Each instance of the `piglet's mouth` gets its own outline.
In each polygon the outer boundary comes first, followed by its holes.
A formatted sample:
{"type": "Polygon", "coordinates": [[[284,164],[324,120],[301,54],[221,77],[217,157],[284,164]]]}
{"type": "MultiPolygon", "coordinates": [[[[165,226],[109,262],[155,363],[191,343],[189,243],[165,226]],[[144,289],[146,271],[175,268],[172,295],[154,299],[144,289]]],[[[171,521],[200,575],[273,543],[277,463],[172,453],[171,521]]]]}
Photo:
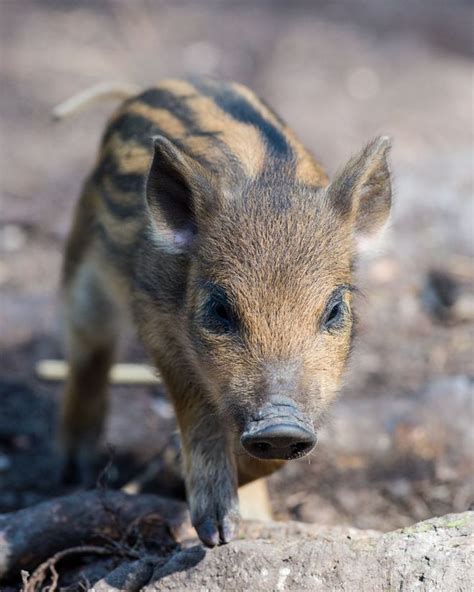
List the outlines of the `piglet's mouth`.
{"type": "Polygon", "coordinates": [[[304,456],[313,450],[317,440],[314,430],[298,411],[293,404],[274,404],[270,403],[265,406],[252,421],[250,421],[241,437],[241,444],[248,454],[256,458],[264,460],[293,460],[304,456]]]}

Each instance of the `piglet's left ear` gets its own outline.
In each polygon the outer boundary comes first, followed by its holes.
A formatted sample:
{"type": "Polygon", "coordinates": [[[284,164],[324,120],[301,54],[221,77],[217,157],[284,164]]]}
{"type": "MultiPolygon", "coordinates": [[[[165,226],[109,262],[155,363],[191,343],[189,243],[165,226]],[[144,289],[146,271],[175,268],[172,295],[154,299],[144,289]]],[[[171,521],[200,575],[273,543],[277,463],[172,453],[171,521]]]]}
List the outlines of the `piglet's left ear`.
{"type": "Polygon", "coordinates": [[[371,238],[382,228],[387,219],[390,212],[392,191],[391,184],[391,177],[387,159],[391,144],[390,137],[380,136],[371,142],[356,156],[349,161],[342,171],[330,185],[327,190],[330,201],[340,214],[351,219],[354,226],[354,233],[357,239],[371,238]]]}
{"type": "Polygon", "coordinates": [[[156,237],[162,247],[171,253],[181,254],[190,252],[194,244],[194,240],[200,232],[200,225],[209,213],[217,208],[218,202],[215,178],[193,158],[185,153],[172,142],[164,136],[156,136],[153,140],[154,153],[146,185],[146,198],[149,212],[153,225],[157,231],[156,237]]]}

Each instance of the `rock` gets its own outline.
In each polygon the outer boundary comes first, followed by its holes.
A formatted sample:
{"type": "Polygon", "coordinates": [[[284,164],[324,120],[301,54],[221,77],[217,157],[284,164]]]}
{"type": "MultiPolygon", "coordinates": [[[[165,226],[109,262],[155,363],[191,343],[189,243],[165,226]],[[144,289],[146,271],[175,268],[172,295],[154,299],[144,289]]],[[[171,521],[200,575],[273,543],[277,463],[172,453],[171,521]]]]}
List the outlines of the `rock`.
{"type": "Polygon", "coordinates": [[[244,524],[242,538],[228,545],[205,551],[199,544],[176,551],[167,562],[156,569],[151,582],[144,588],[145,592],[161,592],[185,590],[216,592],[227,590],[322,592],[333,590],[376,592],[381,590],[443,592],[470,590],[474,575],[473,557],[474,511],[432,519],[404,529],[384,534],[377,532],[338,527],[326,528],[298,523],[244,524]]]}

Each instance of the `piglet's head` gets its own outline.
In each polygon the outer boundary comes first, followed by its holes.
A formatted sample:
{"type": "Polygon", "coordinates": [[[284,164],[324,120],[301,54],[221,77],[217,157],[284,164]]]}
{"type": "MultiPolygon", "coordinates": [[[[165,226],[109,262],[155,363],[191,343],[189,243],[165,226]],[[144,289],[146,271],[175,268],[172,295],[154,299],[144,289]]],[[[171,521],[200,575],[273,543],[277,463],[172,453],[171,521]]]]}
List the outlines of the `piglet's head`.
{"type": "Polygon", "coordinates": [[[306,455],[315,446],[317,429],[326,410],[336,395],[351,347],[353,332],[353,267],[361,246],[378,233],[387,220],[391,205],[391,183],[387,157],[391,142],[385,137],[378,137],[347,163],[327,186],[309,186],[300,182],[288,167],[279,167],[272,163],[257,177],[226,185],[215,170],[211,171],[164,138],[155,139],[155,150],[147,187],[148,210],[157,246],[171,255],[185,261],[186,276],[185,303],[181,316],[183,345],[187,352],[191,371],[197,376],[240,446],[250,455],[263,459],[290,459],[306,455]]]}

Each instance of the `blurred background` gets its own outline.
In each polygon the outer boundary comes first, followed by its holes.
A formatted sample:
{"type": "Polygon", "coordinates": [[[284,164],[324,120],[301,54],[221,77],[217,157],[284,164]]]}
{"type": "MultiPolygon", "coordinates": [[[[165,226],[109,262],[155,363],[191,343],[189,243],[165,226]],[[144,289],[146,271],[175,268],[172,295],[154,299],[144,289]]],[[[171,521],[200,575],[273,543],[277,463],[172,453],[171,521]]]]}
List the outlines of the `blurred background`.
{"type": "MultiPolygon", "coordinates": [[[[473,156],[473,12],[471,0],[356,0],[273,1],[47,0],[0,0],[1,60],[0,149],[0,512],[11,511],[62,492],[54,480],[56,468],[52,446],[53,423],[60,385],[38,381],[34,369],[38,359],[62,357],[57,292],[61,255],[75,200],[95,158],[99,137],[115,103],[97,105],[62,123],[53,123],[50,112],[57,103],[101,81],[127,81],[146,86],[165,76],[209,74],[243,82],[265,97],[332,173],[376,133],[390,134],[394,141],[392,166],[395,182],[395,204],[391,230],[381,253],[360,266],[359,339],[343,391],[312,460],[295,461],[268,481],[277,517],[388,530],[432,516],[469,508],[473,502],[474,267],[473,156]]],[[[156,456],[173,428],[171,408],[157,388],[113,387],[107,438],[128,461],[128,471],[156,456]]],[[[132,336],[124,342],[122,361],[145,360],[132,336]]]]}

